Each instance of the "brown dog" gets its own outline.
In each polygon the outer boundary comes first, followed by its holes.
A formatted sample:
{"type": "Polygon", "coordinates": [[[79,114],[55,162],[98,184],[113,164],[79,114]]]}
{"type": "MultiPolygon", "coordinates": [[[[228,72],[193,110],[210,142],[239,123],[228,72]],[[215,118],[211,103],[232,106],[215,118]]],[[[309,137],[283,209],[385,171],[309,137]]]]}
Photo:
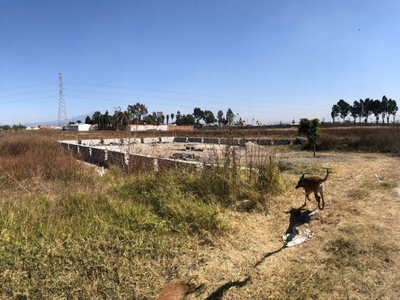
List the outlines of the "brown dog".
{"type": "Polygon", "coordinates": [[[195,289],[195,285],[188,280],[184,279],[178,279],[180,280],[175,280],[170,282],[164,286],[162,290],[156,299],[157,300],[180,300],[184,299],[186,295],[194,291],[195,289]]]}
{"type": "Polygon", "coordinates": [[[324,184],[323,184],[327,179],[329,175],[329,171],[328,169],[325,178],[322,178],[318,176],[313,176],[305,177],[304,173],[300,178],[296,187],[296,189],[300,188],[304,188],[305,194],[305,201],[303,206],[307,205],[306,204],[307,199],[310,201],[309,195],[313,192],[318,203],[318,208],[323,210],[324,206],[324,184]],[[321,196],[318,195],[319,192],[321,196]],[[322,198],[322,202],[321,204],[321,200],[322,198]]]}

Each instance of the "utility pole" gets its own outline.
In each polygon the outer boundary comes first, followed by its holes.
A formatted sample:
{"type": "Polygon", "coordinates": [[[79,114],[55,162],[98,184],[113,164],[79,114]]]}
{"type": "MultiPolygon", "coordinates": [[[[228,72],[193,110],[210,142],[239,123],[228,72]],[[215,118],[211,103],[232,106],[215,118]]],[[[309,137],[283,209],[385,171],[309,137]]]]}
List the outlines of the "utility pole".
{"type": "Polygon", "coordinates": [[[67,115],[65,102],[64,98],[63,87],[63,77],[62,73],[59,73],[59,99],[58,118],[58,126],[62,127],[67,126],[67,115]]]}

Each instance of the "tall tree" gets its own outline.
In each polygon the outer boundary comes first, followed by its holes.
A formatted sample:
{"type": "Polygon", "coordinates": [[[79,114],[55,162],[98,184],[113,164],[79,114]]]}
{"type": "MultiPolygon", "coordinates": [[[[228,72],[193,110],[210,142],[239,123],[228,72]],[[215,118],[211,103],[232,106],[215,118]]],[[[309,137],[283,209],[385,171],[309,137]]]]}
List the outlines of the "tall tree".
{"type": "Polygon", "coordinates": [[[88,115],[85,120],[85,124],[92,124],[92,120],[88,115]]]}
{"type": "Polygon", "coordinates": [[[199,124],[200,120],[203,119],[204,115],[204,113],[200,108],[196,107],[197,108],[194,108],[193,116],[197,124],[199,124]]]}
{"type": "Polygon", "coordinates": [[[177,117],[176,124],[179,125],[193,125],[195,124],[195,120],[192,114],[188,114],[186,115],[180,115],[182,116],[178,119],[177,117]]]}
{"type": "Polygon", "coordinates": [[[222,110],[219,110],[217,114],[217,118],[218,124],[219,126],[224,125],[225,125],[225,123],[224,114],[222,110]]]}
{"type": "Polygon", "coordinates": [[[335,122],[336,117],[340,116],[339,115],[339,106],[336,104],[335,104],[332,106],[331,115],[333,123],[335,122]]]}
{"type": "Polygon", "coordinates": [[[152,114],[148,114],[143,118],[143,122],[146,124],[152,125],[156,125],[157,120],[156,119],[156,112],[152,112],[152,114]]]}
{"type": "Polygon", "coordinates": [[[393,123],[395,123],[395,117],[398,110],[398,107],[396,101],[390,98],[388,101],[388,113],[387,120],[389,124],[389,115],[392,115],[393,117],[393,123]]]}
{"type": "Polygon", "coordinates": [[[170,114],[171,120],[172,125],[173,123],[174,117],[175,117],[174,113],[172,113],[170,114]]]}
{"type": "Polygon", "coordinates": [[[103,129],[109,130],[114,128],[112,128],[113,126],[113,120],[112,116],[110,116],[108,111],[107,109],[103,116],[103,129]]]}
{"type": "Polygon", "coordinates": [[[377,126],[379,122],[379,115],[381,114],[382,110],[381,101],[379,100],[372,100],[370,105],[372,113],[374,114],[376,121],[377,126]]]}
{"type": "Polygon", "coordinates": [[[158,125],[162,125],[164,121],[164,116],[163,112],[159,111],[156,114],[156,124],[158,125]]]}
{"type": "Polygon", "coordinates": [[[179,111],[177,111],[176,118],[176,124],[179,125],[178,123],[182,116],[181,112],[179,111]]]}
{"type": "Polygon", "coordinates": [[[217,121],[212,111],[208,110],[205,110],[203,113],[203,118],[204,122],[208,125],[215,123],[217,121]]]}
{"type": "Polygon", "coordinates": [[[339,108],[339,114],[343,121],[344,122],[346,117],[347,117],[350,111],[350,104],[348,104],[345,100],[341,99],[340,99],[337,104],[337,105],[339,108]]]}
{"type": "Polygon", "coordinates": [[[124,130],[126,128],[124,125],[124,116],[125,116],[123,111],[122,111],[120,107],[115,107],[114,109],[114,113],[113,117],[114,121],[114,129],[118,131],[120,130],[124,130]]]}
{"type": "Polygon", "coordinates": [[[101,126],[101,119],[102,115],[100,111],[96,111],[96,113],[95,111],[92,117],[92,124],[97,124],[99,130],[102,129],[101,126]]]}
{"type": "Polygon", "coordinates": [[[144,117],[148,114],[148,110],[146,106],[145,105],[140,103],[136,103],[135,105],[128,105],[128,111],[131,115],[132,121],[134,124],[141,124],[142,122],[142,117],[144,117]]]}
{"type": "Polygon", "coordinates": [[[229,108],[226,113],[226,121],[228,125],[232,125],[234,121],[235,116],[232,110],[229,108]]]}
{"type": "Polygon", "coordinates": [[[316,148],[320,143],[320,123],[319,119],[316,119],[310,120],[306,118],[302,118],[300,121],[298,129],[299,135],[305,134],[307,137],[309,143],[313,149],[313,155],[315,158],[316,154],[316,148]]]}
{"type": "Polygon", "coordinates": [[[169,125],[169,119],[170,117],[168,113],[166,116],[167,125],[169,125]]]}
{"type": "Polygon", "coordinates": [[[389,115],[388,110],[388,100],[386,96],[385,95],[382,97],[381,104],[381,111],[382,119],[382,123],[385,123],[386,119],[384,118],[389,115]]]}
{"type": "Polygon", "coordinates": [[[353,103],[353,106],[350,107],[350,113],[351,115],[354,119],[354,123],[356,123],[356,119],[359,118],[359,122],[361,122],[362,110],[362,105],[359,101],[355,100],[353,103]]]}
{"type": "Polygon", "coordinates": [[[372,113],[372,102],[374,101],[369,98],[366,98],[363,103],[363,112],[364,122],[367,123],[368,123],[368,119],[369,117],[372,113]]]}

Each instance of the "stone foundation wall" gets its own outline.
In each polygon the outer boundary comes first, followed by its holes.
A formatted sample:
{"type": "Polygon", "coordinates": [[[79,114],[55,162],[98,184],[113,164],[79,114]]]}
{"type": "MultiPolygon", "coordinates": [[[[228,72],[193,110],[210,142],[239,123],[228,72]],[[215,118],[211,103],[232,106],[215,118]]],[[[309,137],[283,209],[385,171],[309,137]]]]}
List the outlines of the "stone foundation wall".
{"type": "Polygon", "coordinates": [[[158,138],[126,139],[105,139],[69,141],[60,141],[60,145],[64,148],[72,152],[77,158],[89,163],[107,167],[111,165],[115,165],[121,168],[133,172],[139,170],[157,171],[162,169],[171,168],[179,169],[188,168],[197,168],[202,167],[202,162],[185,161],[177,159],[163,158],[157,158],[152,156],[131,154],[118,149],[112,145],[128,145],[134,143],[168,143],[172,142],[179,143],[186,143],[190,142],[195,143],[222,144],[237,146],[245,146],[246,142],[252,142],[259,145],[269,146],[276,145],[294,145],[298,143],[298,139],[231,139],[209,138],[202,138],[196,137],[192,138],[184,137],[160,137],[158,138]],[[105,148],[110,145],[109,149],[105,148]]]}

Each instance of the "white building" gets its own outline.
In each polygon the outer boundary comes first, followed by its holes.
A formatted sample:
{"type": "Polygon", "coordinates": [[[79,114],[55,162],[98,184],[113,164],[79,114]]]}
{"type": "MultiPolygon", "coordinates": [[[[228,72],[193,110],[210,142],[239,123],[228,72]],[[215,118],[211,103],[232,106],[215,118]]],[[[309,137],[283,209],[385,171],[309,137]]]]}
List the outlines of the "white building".
{"type": "Polygon", "coordinates": [[[168,126],[166,125],[141,125],[131,124],[127,126],[127,131],[133,132],[138,131],[147,131],[151,130],[156,131],[166,131],[168,130],[168,126]]]}
{"type": "Polygon", "coordinates": [[[92,130],[91,127],[93,126],[90,124],[72,124],[68,125],[68,131],[87,131],[92,130]]]}

